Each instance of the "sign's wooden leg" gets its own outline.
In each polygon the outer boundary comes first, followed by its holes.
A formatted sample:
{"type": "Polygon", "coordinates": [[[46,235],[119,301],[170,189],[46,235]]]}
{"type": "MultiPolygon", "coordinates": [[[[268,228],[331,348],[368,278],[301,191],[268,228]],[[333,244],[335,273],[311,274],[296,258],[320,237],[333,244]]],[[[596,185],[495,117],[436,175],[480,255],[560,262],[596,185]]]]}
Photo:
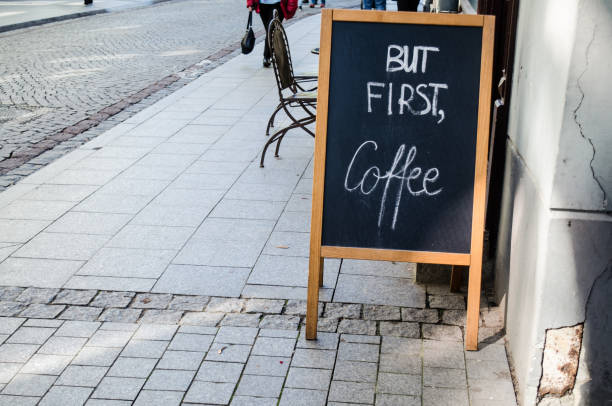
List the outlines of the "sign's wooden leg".
{"type": "Polygon", "coordinates": [[[309,272],[307,296],[306,328],[306,339],[312,340],[317,338],[318,309],[319,289],[322,283],[323,259],[319,256],[315,256],[311,255],[309,263],[309,272]]]}
{"type": "MultiPolygon", "coordinates": [[[[466,350],[474,351],[478,351],[478,337],[479,321],[480,305],[482,256],[480,256],[480,259],[475,261],[470,265],[469,276],[468,294],[466,331],[465,346],[466,350]]],[[[472,256],[473,259],[476,256],[472,256]]]]}
{"type": "Polygon", "coordinates": [[[450,291],[453,292],[458,292],[460,289],[463,271],[462,269],[454,265],[453,264],[451,270],[450,291]]]}
{"type": "Polygon", "coordinates": [[[319,286],[322,287],[324,283],[323,281],[324,275],[324,260],[323,257],[320,261],[319,278],[319,286]]]}

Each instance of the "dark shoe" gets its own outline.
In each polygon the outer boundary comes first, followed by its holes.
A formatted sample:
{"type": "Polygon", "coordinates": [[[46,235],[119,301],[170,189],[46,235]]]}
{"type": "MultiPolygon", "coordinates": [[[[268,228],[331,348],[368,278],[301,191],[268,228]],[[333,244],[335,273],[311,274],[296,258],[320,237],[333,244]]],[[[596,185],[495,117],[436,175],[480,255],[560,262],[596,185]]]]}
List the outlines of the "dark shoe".
{"type": "Polygon", "coordinates": [[[267,67],[266,68],[270,67],[271,63],[270,58],[265,58],[264,56],[263,63],[263,67],[267,67]]]}
{"type": "Polygon", "coordinates": [[[321,4],[320,7],[320,8],[324,8],[325,6],[325,4],[321,4]]]}
{"type": "Polygon", "coordinates": [[[309,6],[310,8],[314,8],[315,7],[314,4],[310,4],[309,6]]]}

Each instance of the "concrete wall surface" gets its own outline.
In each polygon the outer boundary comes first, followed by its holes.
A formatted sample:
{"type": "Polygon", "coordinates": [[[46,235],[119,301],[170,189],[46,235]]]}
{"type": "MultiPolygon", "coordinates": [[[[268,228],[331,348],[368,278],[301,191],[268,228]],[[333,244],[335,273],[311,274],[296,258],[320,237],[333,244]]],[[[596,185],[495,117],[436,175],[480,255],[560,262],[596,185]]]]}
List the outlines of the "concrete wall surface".
{"type": "Polygon", "coordinates": [[[504,184],[504,194],[495,263],[497,297],[505,298],[508,347],[518,384],[518,399],[521,405],[597,405],[612,404],[612,317],[609,312],[612,307],[612,220],[610,200],[612,193],[612,85],[612,0],[539,0],[520,2],[504,184]],[[575,335],[567,339],[577,341],[581,350],[564,352],[558,341],[546,340],[562,329],[575,335]]]}

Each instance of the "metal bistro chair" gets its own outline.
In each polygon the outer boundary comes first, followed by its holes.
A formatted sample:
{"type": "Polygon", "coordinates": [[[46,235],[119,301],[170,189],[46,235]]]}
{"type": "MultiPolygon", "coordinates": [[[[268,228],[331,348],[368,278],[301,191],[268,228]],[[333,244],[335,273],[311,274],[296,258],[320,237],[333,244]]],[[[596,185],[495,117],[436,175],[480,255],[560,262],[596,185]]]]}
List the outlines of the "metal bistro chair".
{"type": "Polygon", "coordinates": [[[275,117],[280,111],[284,111],[292,123],[274,133],[265,144],[260,161],[260,167],[264,167],[264,162],[266,151],[271,144],[276,142],[275,157],[277,157],[282,139],[289,130],[296,128],[301,128],[313,137],[315,136],[314,132],[306,127],[316,121],[316,106],[317,96],[316,87],[312,89],[305,89],[301,84],[316,81],[317,76],[295,76],[293,70],[287,37],[281,22],[278,18],[273,18],[268,27],[268,37],[269,45],[272,55],[272,63],[279,94],[279,104],[269,119],[266,135],[273,125],[275,117]],[[291,110],[298,108],[306,113],[305,117],[298,118],[291,110]]]}

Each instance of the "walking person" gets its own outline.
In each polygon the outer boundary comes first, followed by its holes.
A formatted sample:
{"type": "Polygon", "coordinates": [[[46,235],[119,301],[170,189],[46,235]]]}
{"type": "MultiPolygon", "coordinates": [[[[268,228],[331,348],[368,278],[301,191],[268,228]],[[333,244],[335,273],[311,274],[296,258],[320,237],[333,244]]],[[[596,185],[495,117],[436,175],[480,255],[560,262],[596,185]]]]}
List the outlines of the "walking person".
{"type": "Polygon", "coordinates": [[[363,5],[364,10],[376,9],[377,10],[386,10],[386,0],[363,0],[362,6],[363,5]]]}
{"type": "MultiPolygon", "coordinates": [[[[310,0],[310,8],[314,8],[317,3],[317,0],[310,0]]],[[[325,0],[321,0],[321,2],[320,7],[323,8],[325,7],[325,0]]]]}
{"type": "Polygon", "coordinates": [[[270,67],[271,63],[271,53],[268,42],[268,34],[267,29],[271,20],[272,20],[274,10],[277,10],[280,21],[282,22],[284,18],[284,14],[281,5],[281,0],[247,0],[247,6],[250,11],[255,10],[260,16],[265,29],[266,29],[266,36],[263,59],[263,67],[270,67]]]}

